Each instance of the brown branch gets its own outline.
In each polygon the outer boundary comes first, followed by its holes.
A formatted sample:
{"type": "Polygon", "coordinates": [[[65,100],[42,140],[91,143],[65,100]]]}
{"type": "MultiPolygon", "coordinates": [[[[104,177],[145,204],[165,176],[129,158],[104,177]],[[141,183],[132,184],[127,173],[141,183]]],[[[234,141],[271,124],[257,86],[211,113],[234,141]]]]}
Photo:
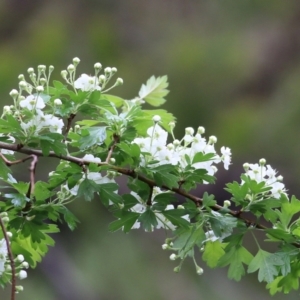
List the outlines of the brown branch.
{"type": "Polygon", "coordinates": [[[120,138],[121,137],[115,134],[113,135],[113,139],[114,139],[112,144],[110,148],[109,147],[109,151],[107,157],[105,161],[107,163],[109,163],[111,157],[115,147],[118,142],[119,144],[120,138]]]}
{"type": "MultiPolygon", "coordinates": [[[[106,161],[97,164],[100,166],[105,166],[109,165],[111,169],[119,173],[130,177],[135,178],[147,184],[151,189],[156,185],[155,181],[148,178],[143,175],[137,173],[133,170],[125,168],[121,168],[116,166],[110,165],[106,161]]],[[[14,144],[8,144],[0,141],[0,148],[15,151],[20,153],[29,154],[33,154],[39,157],[44,156],[41,150],[37,150],[28,148],[19,148],[14,144]]],[[[197,207],[201,206],[204,201],[200,198],[195,196],[179,188],[175,187],[169,187],[165,185],[162,185],[161,188],[172,191],[175,193],[193,201],[197,207]]],[[[248,227],[250,226],[264,230],[268,228],[256,222],[251,221],[245,218],[241,215],[240,211],[228,210],[227,213],[238,219],[242,220],[248,227]]],[[[49,157],[52,157],[75,163],[81,166],[88,165],[88,162],[76,157],[68,155],[58,155],[51,151],[49,153],[49,157]]],[[[219,211],[223,209],[223,207],[216,204],[210,207],[213,211],[219,211]]],[[[300,248],[300,244],[293,243],[294,246],[300,248]]]]}
{"type": "Polygon", "coordinates": [[[153,190],[153,186],[151,186],[150,189],[149,196],[148,194],[148,199],[146,204],[148,205],[146,206],[151,206],[152,204],[152,200],[153,190]]]}
{"type": "Polygon", "coordinates": [[[73,114],[71,113],[67,120],[68,121],[67,123],[66,130],[65,130],[63,142],[65,142],[67,138],[67,136],[71,128],[72,122],[73,120],[76,116],[76,114],[73,114]]]}
{"type": "Polygon", "coordinates": [[[38,160],[38,157],[35,155],[31,155],[32,160],[31,164],[29,168],[30,172],[30,184],[29,197],[33,194],[35,185],[35,171],[38,160]]]}
{"type": "Polygon", "coordinates": [[[11,300],[13,300],[15,299],[16,287],[16,273],[14,259],[10,245],[9,237],[8,237],[5,226],[1,217],[0,215],[0,226],[2,230],[6,244],[8,255],[10,262],[11,270],[12,274],[11,281],[12,286],[11,289],[11,300]]]}

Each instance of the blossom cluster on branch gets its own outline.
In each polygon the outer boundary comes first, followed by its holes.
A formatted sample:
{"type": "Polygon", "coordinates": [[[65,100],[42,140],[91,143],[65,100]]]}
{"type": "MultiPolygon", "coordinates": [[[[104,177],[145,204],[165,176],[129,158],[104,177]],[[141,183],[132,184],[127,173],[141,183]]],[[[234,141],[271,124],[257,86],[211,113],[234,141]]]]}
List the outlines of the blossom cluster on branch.
{"type": "Polygon", "coordinates": [[[297,289],[299,284],[300,248],[300,221],[296,218],[300,208],[300,201],[295,197],[288,197],[282,178],[263,158],[256,164],[245,163],[240,182],[228,183],[225,188],[229,196],[221,205],[207,192],[200,196],[190,192],[199,185],[213,184],[216,179],[217,165],[222,162],[226,171],[231,163],[231,150],[224,146],[216,150],[217,137],[205,138],[205,128],[201,126],[196,130],[188,126],[181,140],[174,135],[175,119],[171,113],[159,108],[166,100],[168,83],[166,76],[152,77],[142,85],[137,97],[127,100],[107,92],[124,83],[120,77],[113,84],[108,86],[117,71],[115,67],[102,68],[100,63],[94,64],[94,75],[76,74],[80,59],[74,58],[73,63],[60,73],[64,81],[49,81],[54,67],[38,66],[36,71],[32,68],[28,69],[28,81],[24,75],[19,75],[19,88],[11,91],[12,105],[4,107],[0,125],[0,178],[2,182],[0,208],[0,286],[12,285],[12,298],[24,287],[16,285],[16,278],[27,278],[26,268],[35,266],[55,243],[50,234],[58,232],[57,221],[66,222],[71,230],[75,229],[78,220],[66,206],[77,198],[84,205],[95,197],[99,197],[104,207],[113,213],[116,219],[109,226],[110,231],[122,230],[126,232],[140,228],[148,232],[158,229],[165,229],[168,235],[162,246],[164,250],[171,250],[170,260],[181,260],[173,270],[178,273],[185,259],[190,257],[195,265],[196,273],[202,275],[203,269],[199,264],[199,256],[211,268],[228,266],[228,278],[238,280],[247,273],[258,271],[258,280],[266,282],[271,294],[297,289]],[[46,181],[38,180],[34,174],[41,156],[56,159],[57,163],[46,181]],[[27,183],[13,177],[13,166],[31,160],[27,183]],[[267,242],[276,242],[277,250],[273,253],[265,251],[254,235],[258,231],[264,231],[267,242]],[[257,243],[257,253],[251,253],[244,247],[243,240],[246,235],[257,243]],[[129,193],[119,194],[118,176],[126,176],[129,193]],[[145,102],[156,108],[149,110],[142,108],[145,102]],[[22,154],[21,158],[15,159],[15,153],[22,154]],[[182,196],[183,200],[179,201],[176,195],[182,196]]]}

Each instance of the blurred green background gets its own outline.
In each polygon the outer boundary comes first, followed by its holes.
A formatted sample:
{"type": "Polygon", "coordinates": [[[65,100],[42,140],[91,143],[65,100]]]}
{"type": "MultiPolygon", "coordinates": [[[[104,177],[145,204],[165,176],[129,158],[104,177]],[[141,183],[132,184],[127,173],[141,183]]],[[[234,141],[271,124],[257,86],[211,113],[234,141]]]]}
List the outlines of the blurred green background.
{"type": "MultiPolygon", "coordinates": [[[[228,195],[223,191],[224,183],[238,179],[244,162],[254,163],[263,157],[283,175],[290,194],[300,194],[299,182],[300,170],[300,138],[300,2],[296,0],[245,0],[241,1],[167,0],[138,1],[128,0],[63,0],[1,0],[0,5],[0,97],[2,105],[10,104],[9,92],[19,84],[16,76],[39,64],[53,64],[56,69],[52,78],[60,78],[60,71],[66,68],[74,56],[80,57],[79,73],[93,73],[93,64],[99,61],[104,66],[118,67],[118,75],[124,79],[124,85],[113,92],[127,99],[135,97],[141,85],[152,75],[168,75],[171,91],[163,108],[169,110],[178,118],[176,133],[180,137],[188,125],[196,128],[200,125],[206,127],[206,136],[214,135],[218,137],[218,147],[225,145],[231,148],[233,153],[233,164],[227,173],[220,167],[217,184],[206,188],[222,202],[228,195]]],[[[50,250],[44,261],[34,270],[29,271],[29,277],[22,282],[25,290],[17,299],[57,300],[138,299],[155,300],[206,299],[216,300],[239,299],[271,299],[264,285],[257,283],[257,274],[248,275],[238,283],[227,280],[226,269],[212,270],[206,268],[203,276],[197,276],[192,262],[187,261],[178,275],[172,270],[179,263],[168,260],[171,253],[160,250],[166,234],[162,231],[146,234],[139,230],[126,235],[121,232],[109,233],[107,227],[112,218],[105,210],[99,200],[95,199],[90,204],[79,200],[70,207],[82,222],[74,233],[61,225],[62,234],[55,236],[56,247],[50,250]]],[[[54,162],[41,159],[38,168],[38,175],[45,179],[54,162]]],[[[298,291],[287,296],[277,295],[273,299],[298,299],[298,291]]],[[[15,170],[21,177],[27,175],[27,165],[15,170]]],[[[9,299],[9,290],[0,290],[0,299],[9,299]]],[[[247,244],[253,252],[257,251],[250,236],[247,244]]],[[[203,189],[195,192],[201,195],[203,189]]]]}

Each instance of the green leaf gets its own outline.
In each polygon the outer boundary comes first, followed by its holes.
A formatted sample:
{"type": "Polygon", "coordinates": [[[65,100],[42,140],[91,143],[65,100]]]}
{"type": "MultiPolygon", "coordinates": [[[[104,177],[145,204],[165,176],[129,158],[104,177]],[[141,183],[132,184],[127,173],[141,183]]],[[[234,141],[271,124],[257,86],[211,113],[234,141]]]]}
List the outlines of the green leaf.
{"type": "Polygon", "coordinates": [[[50,151],[52,150],[58,155],[66,155],[67,151],[66,144],[62,142],[63,138],[62,134],[56,133],[45,133],[47,134],[43,134],[39,135],[39,138],[41,146],[42,151],[44,156],[48,156],[50,151]]]}
{"type": "MultiPolygon", "coordinates": [[[[233,279],[237,281],[239,281],[244,274],[245,276],[245,270],[243,264],[249,264],[251,261],[253,257],[251,253],[243,247],[238,245],[234,247],[230,247],[228,252],[225,253],[220,259],[218,263],[218,267],[223,267],[227,265],[229,265],[228,275],[229,279],[233,279]]],[[[227,249],[228,245],[226,248],[227,249]]]]}
{"type": "Polygon", "coordinates": [[[115,106],[118,107],[122,106],[125,100],[119,97],[112,95],[106,94],[101,95],[105,98],[104,99],[108,100],[110,102],[114,103],[115,106]]]}
{"type": "Polygon", "coordinates": [[[250,273],[254,272],[258,270],[259,270],[258,274],[258,278],[259,282],[265,281],[268,283],[272,282],[274,279],[274,277],[278,275],[278,271],[273,263],[274,263],[274,260],[270,259],[272,257],[270,253],[265,251],[261,249],[260,248],[258,252],[256,255],[250,263],[247,272],[250,273]]]}
{"type": "Polygon", "coordinates": [[[62,206],[59,208],[59,212],[64,215],[64,219],[71,231],[72,229],[72,231],[76,228],[77,224],[79,221],[73,213],[64,206],[62,206]]]}
{"type": "Polygon", "coordinates": [[[143,213],[142,213],[138,219],[139,223],[140,221],[142,225],[145,230],[145,231],[149,232],[153,231],[153,227],[154,229],[158,224],[155,213],[149,208],[147,208],[147,210],[143,213]]]}
{"type": "Polygon", "coordinates": [[[124,205],[123,208],[125,210],[127,210],[131,208],[135,205],[139,203],[139,202],[136,197],[135,197],[131,194],[123,194],[122,196],[124,205]]]}
{"type": "Polygon", "coordinates": [[[182,217],[187,214],[186,213],[184,209],[173,209],[169,210],[166,210],[161,212],[173,225],[181,227],[187,228],[190,226],[190,222],[183,218],[182,217]]]}
{"type": "Polygon", "coordinates": [[[140,215],[139,213],[124,211],[123,210],[119,220],[113,221],[113,222],[109,224],[109,230],[112,232],[116,231],[123,227],[123,229],[125,233],[129,232],[132,227],[137,220],[140,215]]]}
{"type": "Polygon", "coordinates": [[[208,195],[208,194],[206,191],[203,195],[203,206],[208,207],[206,208],[213,206],[217,203],[215,199],[214,201],[214,195],[208,195]]]}
{"type": "Polygon", "coordinates": [[[167,76],[157,77],[156,79],[153,75],[147,82],[145,85],[143,84],[139,92],[139,97],[144,100],[148,103],[153,106],[158,106],[162,105],[166,101],[164,98],[169,92],[166,88],[168,87],[167,76]]]}
{"type": "Polygon", "coordinates": [[[79,141],[80,145],[80,149],[83,150],[90,147],[94,145],[102,145],[106,138],[106,127],[104,126],[100,126],[102,127],[97,127],[85,128],[84,130],[84,134],[79,141]]]}
{"type": "Polygon", "coordinates": [[[207,264],[210,268],[215,268],[218,264],[219,259],[225,254],[224,248],[226,245],[217,240],[213,242],[211,241],[209,241],[205,243],[204,252],[202,258],[207,264]]]}
{"type": "Polygon", "coordinates": [[[206,162],[212,160],[213,160],[216,155],[213,153],[209,153],[205,154],[201,152],[197,152],[193,158],[192,164],[194,164],[200,162],[206,162]]]}
{"type": "Polygon", "coordinates": [[[230,234],[237,225],[237,219],[233,217],[230,215],[224,215],[218,212],[212,211],[211,210],[211,215],[209,219],[210,224],[212,229],[217,237],[222,237],[222,236],[230,234]]]}
{"type": "Polygon", "coordinates": [[[37,181],[34,188],[34,196],[37,201],[42,201],[49,198],[51,195],[51,193],[49,189],[48,188],[48,183],[40,181],[37,181]]]}
{"type": "Polygon", "coordinates": [[[90,201],[94,198],[94,194],[96,191],[97,193],[99,189],[98,184],[97,184],[92,180],[85,178],[80,184],[78,190],[77,196],[79,197],[83,197],[86,201],[90,201]]]}
{"type": "Polygon", "coordinates": [[[114,204],[118,204],[123,202],[122,197],[115,192],[116,191],[118,190],[118,185],[114,183],[106,183],[104,184],[100,184],[98,188],[100,197],[100,199],[105,206],[107,207],[110,203],[110,201],[114,203],[114,204]]]}

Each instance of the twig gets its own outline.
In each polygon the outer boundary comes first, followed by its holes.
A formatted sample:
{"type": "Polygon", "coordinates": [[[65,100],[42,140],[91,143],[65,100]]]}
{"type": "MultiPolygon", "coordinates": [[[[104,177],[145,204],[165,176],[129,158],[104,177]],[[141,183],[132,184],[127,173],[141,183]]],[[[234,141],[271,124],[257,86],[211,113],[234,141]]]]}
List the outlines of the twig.
{"type": "MultiPolygon", "coordinates": [[[[143,175],[137,173],[133,170],[125,168],[121,168],[116,166],[110,165],[106,161],[97,164],[100,166],[105,166],[109,165],[111,169],[119,173],[139,180],[149,185],[150,188],[156,186],[156,182],[148,178],[143,175]]],[[[39,157],[44,156],[41,150],[37,150],[28,148],[18,148],[17,145],[0,142],[0,148],[15,151],[20,153],[29,154],[29,155],[33,154],[39,157]]],[[[188,193],[180,188],[173,187],[169,187],[165,185],[160,186],[165,190],[169,190],[184,197],[193,201],[197,207],[202,205],[203,201],[202,199],[193,195],[188,193]]],[[[229,209],[227,213],[238,219],[242,220],[248,227],[251,226],[255,227],[255,228],[264,230],[268,228],[256,222],[253,222],[241,216],[241,214],[239,211],[230,210],[229,209]]],[[[67,155],[58,155],[51,151],[50,151],[48,156],[61,159],[67,161],[75,163],[81,166],[90,164],[89,163],[79,158],[73,156],[67,155]]],[[[216,204],[210,207],[213,211],[220,211],[223,207],[216,204]]],[[[292,243],[295,247],[300,248],[300,244],[292,243]]],[[[112,148],[116,145],[116,141],[112,146],[110,150],[112,153],[113,149],[112,148]]]]}
{"type": "Polygon", "coordinates": [[[151,186],[150,189],[149,196],[148,194],[147,206],[151,206],[152,204],[152,200],[153,190],[153,186],[151,186]]]}
{"type": "Polygon", "coordinates": [[[12,251],[10,245],[9,238],[7,234],[5,226],[1,217],[0,215],[0,226],[2,230],[4,238],[6,242],[7,252],[8,250],[8,255],[10,262],[12,276],[11,279],[11,300],[13,300],[15,299],[16,287],[16,276],[15,265],[13,256],[12,251]]]}
{"type": "Polygon", "coordinates": [[[65,142],[67,138],[67,136],[71,128],[71,125],[73,120],[76,116],[76,114],[73,114],[71,113],[67,120],[68,121],[64,135],[63,143],[64,142],[65,142]]]}
{"type": "Polygon", "coordinates": [[[113,135],[113,139],[114,139],[112,144],[109,149],[107,157],[105,161],[107,163],[109,163],[111,157],[115,147],[118,142],[119,144],[120,138],[121,137],[115,134],[113,135]]]}
{"type": "Polygon", "coordinates": [[[38,160],[38,157],[35,155],[31,155],[32,160],[31,164],[29,168],[30,172],[30,195],[28,196],[31,196],[33,194],[35,185],[35,171],[38,160]]]}

